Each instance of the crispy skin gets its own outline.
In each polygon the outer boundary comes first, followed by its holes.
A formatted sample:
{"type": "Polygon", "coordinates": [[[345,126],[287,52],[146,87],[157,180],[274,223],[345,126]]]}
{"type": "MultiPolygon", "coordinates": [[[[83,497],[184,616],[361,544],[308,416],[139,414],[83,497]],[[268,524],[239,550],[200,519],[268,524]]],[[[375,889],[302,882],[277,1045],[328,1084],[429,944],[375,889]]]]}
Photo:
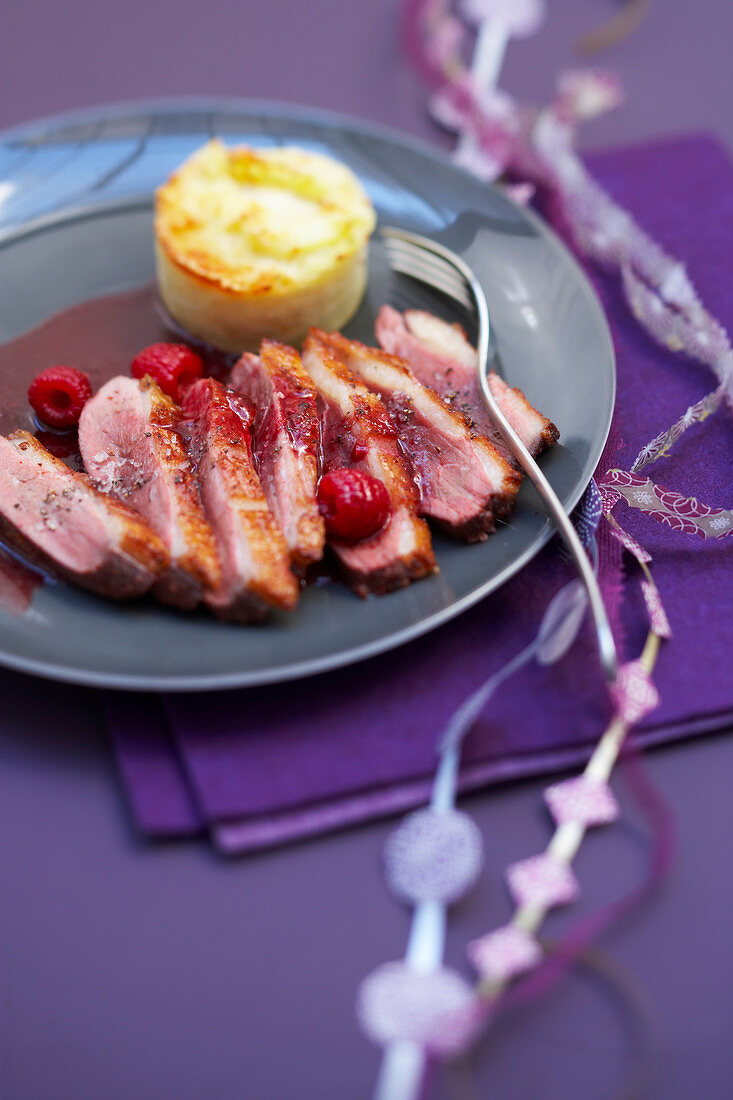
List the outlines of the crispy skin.
{"type": "Polygon", "coordinates": [[[222,579],[218,591],[207,593],[206,602],[219,617],[240,622],[262,619],[272,607],[290,611],[296,606],[300,587],[289,567],[289,554],[285,540],[268,506],[253,463],[250,429],[254,412],[249,403],[214,379],[202,379],[189,388],[184,399],[184,412],[190,424],[189,451],[197,473],[206,515],[216,534],[222,565],[222,579]]]}
{"type": "Polygon", "coordinates": [[[325,527],[317,506],[316,493],[319,471],[320,431],[316,393],[309,375],[303,369],[298,352],[273,340],[263,340],[259,357],[246,352],[232,370],[231,386],[255,404],[256,412],[252,432],[257,468],[264,493],[289,547],[293,568],[299,575],[324,555],[325,527]]]}
{"type": "Polygon", "coordinates": [[[303,364],[313,380],[323,402],[321,418],[324,473],[343,467],[357,467],[382,481],[390,498],[391,515],[385,527],[371,538],[355,544],[331,541],[344,577],[358,595],[389,592],[435,571],[436,565],[427,523],[418,516],[420,494],[403,457],[393,424],[381,400],[363,385],[335,352],[328,333],[312,328],[303,348],[303,364]]]}
{"type": "Polygon", "coordinates": [[[214,534],[204,516],[198,486],[179,429],[181,410],[149,377],[139,382],[127,377],[119,376],[110,380],[85,406],[80,420],[79,441],[85,468],[101,488],[123,500],[147,519],[166,544],[171,558],[170,567],[155,586],[154,593],[161,601],[184,608],[192,608],[200,602],[204,592],[218,586],[221,573],[214,534]]]}
{"type": "Polygon", "coordinates": [[[473,432],[466,417],[446,404],[436,393],[418,382],[404,361],[383,351],[349,340],[338,334],[330,334],[329,344],[353,372],[383,400],[393,420],[405,453],[415,472],[420,491],[421,513],[437,522],[446,533],[471,541],[482,541],[495,527],[495,518],[506,516],[514,507],[521,478],[488,439],[473,432]]]}
{"type": "MultiPolygon", "coordinates": [[[[504,457],[516,468],[516,460],[493,423],[482,396],[478,379],[476,354],[460,326],[450,324],[422,311],[407,311],[403,316],[389,306],[382,306],[377,317],[375,329],[378,341],[386,351],[404,358],[420,382],[433,389],[449,404],[469,417],[477,431],[489,438],[504,457]]],[[[489,376],[490,387],[503,413],[534,457],[556,443],[559,437],[558,429],[549,419],[532,407],[520,390],[511,388],[492,371],[489,376]]]]}
{"type": "Polygon", "coordinates": [[[168,564],[169,558],[164,544],[136,512],[96,489],[88,477],[70,469],[47,451],[35,437],[24,431],[16,431],[6,438],[0,436],[0,538],[34,565],[82,587],[114,599],[123,599],[145,594],[168,564]]]}

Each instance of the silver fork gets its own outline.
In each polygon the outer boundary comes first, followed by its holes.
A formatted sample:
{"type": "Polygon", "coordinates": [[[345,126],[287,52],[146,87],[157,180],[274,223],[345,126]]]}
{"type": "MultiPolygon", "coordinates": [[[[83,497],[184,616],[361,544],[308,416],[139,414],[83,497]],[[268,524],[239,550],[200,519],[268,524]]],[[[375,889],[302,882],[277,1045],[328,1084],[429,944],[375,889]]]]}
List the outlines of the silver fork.
{"type": "Polygon", "coordinates": [[[610,684],[617,678],[618,659],[614,640],[601,594],[591,563],[569,518],[547,478],[503,414],[491,390],[488,379],[489,339],[490,325],[488,307],[484,291],[469,266],[453,251],[432,240],[402,229],[386,226],[379,230],[391,269],[438,290],[464,308],[476,320],[478,335],[477,346],[479,379],[483,396],[493,421],[523,469],[534,485],[567,546],[586,590],[595,628],[600,661],[606,679],[610,684]]]}

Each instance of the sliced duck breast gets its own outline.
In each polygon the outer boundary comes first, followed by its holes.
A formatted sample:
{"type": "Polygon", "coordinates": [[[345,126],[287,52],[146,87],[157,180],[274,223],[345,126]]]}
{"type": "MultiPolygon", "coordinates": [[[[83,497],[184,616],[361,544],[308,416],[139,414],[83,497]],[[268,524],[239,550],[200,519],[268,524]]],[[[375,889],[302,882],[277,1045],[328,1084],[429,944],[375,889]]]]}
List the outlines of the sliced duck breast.
{"type": "Polygon", "coordinates": [[[256,411],[252,432],[257,470],[268,503],[285,537],[295,572],[300,573],[323,556],[325,537],[324,522],[319,512],[316,495],[319,472],[320,432],[316,391],[295,350],[276,341],[263,340],[259,356],[246,352],[233,369],[229,385],[254,403],[256,411]]]}
{"type": "Polygon", "coordinates": [[[35,437],[24,431],[16,431],[8,437],[0,437],[0,539],[31,563],[77,585],[113,599],[123,599],[138,596],[148,591],[168,565],[169,557],[163,542],[135,511],[97,490],[87,476],[72,470],[48,452],[35,437]]]}
{"type": "Polygon", "coordinates": [[[108,381],[83,408],[79,426],[79,445],[86,470],[100,488],[122,500],[142,515],[163,540],[170,554],[170,567],[155,586],[155,595],[164,602],[184,608],[192,608],[200,602],[204,592],[218,587],[221,573],[214,533],[204,516],[198,487],[180,429],[181,410],[149,377],[139,381],[121,375],[108,381]]]}
{"type": "Polygon", "coordinates": [[[495,520],[508,514],[514,506],[521,478],[487,438],[473,433],[466,417],[450,407],[433,391],[419,383],[403,360],[378,349],[371,348],[332,333],[328,339],[331,347],[366,385],[380,396],[391,416],[404,451],[417,476],[421,514],[434,520],[449,534],[472,541],[482,541],[495,527],[495,520]]]}
{"type": "MultiPolygon", "coordinates": [[[[506,459],[516,468],[516,460],[493,423],[482,396],[478,375],[478,357],[460,326],[448,323],[424,311],[409,310],[403,315],[387,305],[381,307],[376,320],[375,329],[378,341],[385,350],[404,359],[420,382],[436,391],[447,403],[468,417],[476,431],[487,436],[506,459]]],[[[559,433],[555,425],[528,402],[521,390],[511,387],[494,372],[489,372],[489,384],[500,408],[534,458],[557,442],[559,433]]]]}
{"type": "Polygon", "coordinates": [[[404,586],[436,569],[429,530],[424,520],[419,517],[419,493],[410,469],[404,458],[393,423],[382,401],[351,372],[336,351],[328,333],[312,328],[303,348],[303,365],[315,384],[320,398],[323,472],[328,473],[341,468],[356,468],[380,480],[386,488],[390,503],[390,515],[384,527],[372,537],[353,544],[330,540],[345,578],[357,594],[382,593],[404,586]]]}
{"type": "Polygon", "coordinates": [[[183,402],[183,412],[187,422],[189,451],[199,481],[205,513],[216,535],[222,567],[221,583],[217,591],[206,594],[206,602],[221,618],[245,622],[262,619],[270,609],[292,610],[298,602],[299,585],[289,566],[290,558],[286,541],[270,510],[254,466],[251,437],[254,409],[242,396],[213,379],[202,379],[188,389],[183,402]]]}

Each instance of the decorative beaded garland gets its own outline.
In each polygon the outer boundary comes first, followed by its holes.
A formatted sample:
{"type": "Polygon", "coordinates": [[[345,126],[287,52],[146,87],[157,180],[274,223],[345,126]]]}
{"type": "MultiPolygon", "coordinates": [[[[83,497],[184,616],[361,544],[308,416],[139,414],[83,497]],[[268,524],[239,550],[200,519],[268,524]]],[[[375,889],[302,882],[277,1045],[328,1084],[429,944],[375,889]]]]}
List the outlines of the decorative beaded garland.
{"type": "MultiPolygon", "coordinates": [[[[661,640],[672,635],[667,616],[649,568],[650,556],[611,514],[620,500],[673,529],[706,538],[723,538],[733,534],[733,510],[712,508],[641,478],[638,471],[664,456],[691,425],[700,423],[724,404],[733,409],[733,351],[724,328],[704,309],[681,263],[668,255],[590,177],[573,149],[577,124],[621,104],[624,91],[614,75],[592,70],[561,74],[553,101],[544,108],[527,108],[494,86],[508,38],[535,32],[545,15],[543,0],[460,0],[460,15],[478,28],[472,72],[462,62],[468,30],[449,0],[418,0],[412,4],[408,30],[413,57],[436,88],[429,105],[438,123],[460,134],[454,159],[488,181],[508,170],[522,181],[511,188],[516,201],[528,202],[537,186],[548,188],[559,202],[576,244],[592,261],[619,273],[628,307],[648,334],[672,352],[682,352],[713,370],[719,385],[641,449],[630,471],[613,469],[589,489],[573,519],[584,543],[595,551],[595,532],[602,515],[615,538],[635,557],[643,573],[642,592],[650,626],[642,656],[621,666],[611,692],[615,712],[581,776],[547,787],[544,799],[557,828],[545,851],[512,864],[505,875],[516,908],[511,922],[469,943],[467,953],[480,978],[473,990],[457,971],[424,962],[442,955],[441,907],[456,900],[473,884],[480,870],[480,840],[453,806],[461,741],[499,685],[531,659],[550,665],[572,646],[585,612],[585,592],[574,580],[559,592],[548,607],[535,639],[465,701],[442,732],[431,809],[411,814],[389,839],[385,851],[386,877],[395,895],[417,905],[407,961],[378,967],[361,985],[357,1012],[364,1031],[378,1043],[412,1042],[416,1050],[448,1057],[466,1050],[482,1033],[506,984],[541,963],[544,955],[535,935],[548,909],[574,901],[580,888],[570,866],[588,828],[612,824],[620,810],[607,781],[631,725],[639,721],[660,702],[651,675],[661,640]],[[415,952],[417,935],[433,941],[415,952]],[[419,925],[430,905],[432,921],[419,925]]],[[[412,1100],[418,1093],[409,1087],[399,1092],[399,1100],[412,1100]]],[[[385,1082],[379,1098],[397,1096],[385,1082]]]]}

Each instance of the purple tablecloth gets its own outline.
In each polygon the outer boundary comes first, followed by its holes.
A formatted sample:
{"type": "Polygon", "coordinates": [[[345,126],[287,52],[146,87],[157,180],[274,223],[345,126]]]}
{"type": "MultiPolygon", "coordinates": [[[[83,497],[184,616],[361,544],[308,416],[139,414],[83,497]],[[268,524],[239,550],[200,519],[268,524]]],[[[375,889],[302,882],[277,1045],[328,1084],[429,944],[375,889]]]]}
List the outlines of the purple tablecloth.
{"type": "MultiPolygon", "coordinates": [[[[426,798],[440,728],[465,695],[529,641],[551,596],[572,573],[553,544],[501,590],[454,622],[398,651],[338,672],[289,685],[213,695],[167,697],[163,709],[146,697],[114,697],[108,713],[123,778],[139,825],[154,836],[208,829],[226,851],[260,847],[331,829],[415,804],[426,798]]],[[[664,648],[655,676],[663,702],[638,731],[642,745],[723,727],[733,717],[733,684],[728,672],[733,629],[729,612],[733,587],[727,544],[676,534],[624,506],[620,520],[654,556],[653,570],[676,635],[664,648]]],[[[733,251],[733,168],[718,144],[703,135],[593,155],[588,162],[598,178],[670,252],[684,261],[706,304],[724,325],[731,320],[729,259],[733,251]]],[[[460,784],[466,789],[512,777],[539,773],[585,759],[609,712],[589,631],[564,660],[549,670],[533,666],[504,688],[467,739],[460,784]]],[[[624,304],[616,280],[592,274],[612,326],[618,362],[619,385],[615,426],[604,461],[629,467],[638,449],[714,385],[708,371],[653,344],[637,327],[624,304]]],[[[729,504],[733,438],[724,410],[688,434],[666,461],[650,471],[656,480],[718,508],[729,504]]],[[[615,618],[617,637],[627,656],[635,657],[643,643],[645,623],[633,576],[629,576],[622,620],[617,616],[623,566],[617,542],[601,534],[601,580],[615,618]]]]}

